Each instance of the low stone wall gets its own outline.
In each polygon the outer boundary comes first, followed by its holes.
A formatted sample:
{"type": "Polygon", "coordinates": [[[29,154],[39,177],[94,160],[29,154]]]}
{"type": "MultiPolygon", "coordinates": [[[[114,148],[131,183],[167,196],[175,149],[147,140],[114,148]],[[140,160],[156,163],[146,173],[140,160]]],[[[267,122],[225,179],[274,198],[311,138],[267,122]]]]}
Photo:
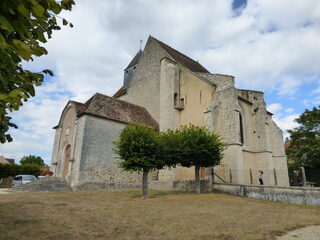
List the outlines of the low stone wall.
{"type": "Polygon", "coordinates": [[[72,189],[76,191],[79,190],[109,190],[126,189],[139,189],[141,188],[141,184],[135,184],[117,183],[111,183],[93,182],[89,182],[81,184],[73,186],[72,185],[72,189]]]}
{"type": "Polygon", "coordinates": [[[214,192],[230,194],[245,197],[266,200],[285,202],[297,204],[303,204],[316,206],[320,206],[320,188],[296,187],[286,187],[270,186],[250,185],[230,184],[218,183],[214,183],[212,190],[214,192]]]}
{"type": "MultiPolygon", "coordinates": [[[[182,181],[153,181],[149,183],[149,187],[150,189],[166,191],[175,190],[173,191],[178,191],[195,192],[195,181],[193,180],[186,180],[182,181]]],[[[211,193],[212,191],[212,182],[208,180],[201,180],[201,190],[200,188],[201,193],[211,193]]]]}
{"type": "Polygon", "coordinates": [[[13,179],[13,177],[6,177],[8,178],[4,178],[0,179],[0,188],[11,188],[11,184],[13,179]]]}

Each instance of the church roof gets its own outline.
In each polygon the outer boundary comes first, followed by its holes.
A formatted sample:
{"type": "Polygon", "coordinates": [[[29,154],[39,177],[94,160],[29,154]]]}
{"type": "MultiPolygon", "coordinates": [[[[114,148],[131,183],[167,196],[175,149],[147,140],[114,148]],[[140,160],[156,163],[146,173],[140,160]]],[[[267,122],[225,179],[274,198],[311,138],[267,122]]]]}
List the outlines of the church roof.
{"type": "Polygon", "coordinates": [[[142,51],[141,48],[129,64],[125,69],[126,70],[131,67],[137,64],[139,61],[142,54],[142,51]]]}
{"type": "Polygon", "coordinates": [[[125,87],[121,87],[112,97],[117,98],[121,96],[126,94],[127,93],[127,89],[125,87]]]}
{"type": "Polygon", "coordinates": [[[152,117],[147,110],[143,107],[133,104],[111,97],[98,93],[97,93],[92,97],[84,104],[79,102],[71,101],[74,105],[78,116],[86,114],[92,115],[121,122],[128,123],[136,123],[141,124],[152,127],[152,128],[159,129],[159,125],[152,117]]]}
{"type": "Polygon", "coordinates": [[[210,73],[209,72],[209,71],[203,67],[200,63],[192,59],[187,56],[176,50],[164,43],[152,37],[155,41],[157,41],[162,48],[171,56],[174,60],[190,70],[194,72],[210,73]]]}
{"type": "MultiPolygon", "coordinates": [[[[203,67],[200,63],[192,59],[173,48],[155,38],[151,36],[148,38],[151,39],[158,43],[159,45],[170,58],[188,69],[193,72],[206,73],[210,73],[207,69],[203,67]]],[[[143,52],[140,49],[139,51],[125,69],[126,70],[131,67],[137,64],[138,64],[143,52]]],[[[127,88],[123,86],[113,95],[113,97],[118,98],[127,93],[127,88]]]]}

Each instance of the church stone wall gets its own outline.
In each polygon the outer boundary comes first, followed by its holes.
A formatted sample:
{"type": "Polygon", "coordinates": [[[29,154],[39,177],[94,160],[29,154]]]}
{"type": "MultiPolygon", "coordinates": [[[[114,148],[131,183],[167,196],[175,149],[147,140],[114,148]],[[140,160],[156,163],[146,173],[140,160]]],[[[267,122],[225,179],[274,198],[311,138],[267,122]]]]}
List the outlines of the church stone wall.
{"type": "Polygon", "coordinates": [[[100,118],[94,116],[86,115],[83,137],[82,151],[81,158],[79,162],[79,180],[72,183],[73,188],[78,189],[83,189],[95,187],[96,188],[117,188],[135,186],[135,187],[141,183],[141,178],[140,174],[126,172],[120,169],[117,164],[118,160],[113,152],[114,144],[113,146],[113,141],[118,140],[120,132],[122,131],[126,124],[100,118]]]}
{"type": "Polygon", "coordinates": [[[79,172],[80,167],[80,163],[82,155],[83,150],[84,132],[86,124],[86,115],[84,115],[77,119],[75,124],[76,126],[75,138],[74,147],[72,154],[71,169],[67,177],[67,180],[73,185],[79,182],[80,178],[80,170],[79,172]]]}
{"type": "Polygon", "coordinates": [[[160,92],[160,60],[167,56],[167,55],[155,40],[150,37],[144,50],[137,66],[135,74],[134,74],[128,89],[127,94],[123,95],[119,99],[145,107],[155,120],[159,123],[160,92]]]}
{"type": "MultiPolygon", "coordinates": [[[[187,125],[190,123],[200,126],[205,126],[204,112],[213,100],[215,96],[215,87],[210,82],[206,82],[202,80],[196,75],[187,70],[183,67],[177,64],[168,58],[161,59],[160,90],[160,118],[159,123],[161,132],[170,129],[176,129],[183,125],[187,125]]],[[[159,179],[164,180],[179,180],[194,179],[194,168],[175,167],[177,168],[169,170],[166,169],[159,172],[159,179]]]]}
{"type": "MultiPolygon", "coordinates": [[[[63,175],[64,167],[65,152],[65,148],[69,145],[71,146],[71,151],[75,150],[74,149],[75,124],[76,120],[76,113],[73,105],[70,103],[66,108],[63,113],[59,126],[56,130],[56,134],[54,144],[54,151],[52,155],[51,168],[53,171],[55,175],[59,177],[63,175]]],[[[70,172],[70,162],[68,166],[70,172]]]]}
{"type": "Polygon", "coordinates": [[[183,98],[183,102],[184,108],[180,113],[180,125],[187,125],[190,123],[200,126],[204,126],[206,125],[205,121],[204,112],[215,99],[216,95],[215,96],[216,87],[205,82],[198,77],[194,74],[184,69],[181,70],[180,87],[180,98],[183,98]]]}

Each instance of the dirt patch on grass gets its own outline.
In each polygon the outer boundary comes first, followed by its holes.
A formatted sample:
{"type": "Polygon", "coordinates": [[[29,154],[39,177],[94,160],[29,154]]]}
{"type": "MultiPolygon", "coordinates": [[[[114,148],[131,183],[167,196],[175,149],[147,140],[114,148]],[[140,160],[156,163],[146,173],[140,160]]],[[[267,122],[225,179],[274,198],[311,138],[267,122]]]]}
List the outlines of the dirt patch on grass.
{"type": "Polygon", "coordinates": [[[151,191],[151,199],[141,200],[139,191],[87,191],[85,192],[41,193],[17,193],[0,196],[0,239],[85,239],[181,239],[185,240],[194,239],[223,239],[227,240],[242,239],[273,239],[277,236],[294,229],[312,225],[320,225],[320,208],[257,200],[218,194],[200,194],[151,191]]]}

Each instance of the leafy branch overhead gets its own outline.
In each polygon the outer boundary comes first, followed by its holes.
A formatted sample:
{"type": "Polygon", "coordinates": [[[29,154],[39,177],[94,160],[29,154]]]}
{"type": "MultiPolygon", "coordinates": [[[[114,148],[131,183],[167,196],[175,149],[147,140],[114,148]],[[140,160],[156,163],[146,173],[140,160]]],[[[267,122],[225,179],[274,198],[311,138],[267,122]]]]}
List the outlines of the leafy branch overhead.
{"type": "MultiPolygon", "coordinates": [[[[35,95],[35,91],[34,87],[41,85],[44,79],[44,74],[53,75],[52,71],[46,69],[40,72],[34,72],[27,70],[22,67],[22,62],[33,60],[33,58],[47,54],[47,50],[40,44],[47,42],[52,36],[53,31],[61,29],[59,25],[60,19],[57,15],[63,10],[71,10],[74,0],[63,0],[58,2],[54,0],[4,0],[0,2],[0,142],[12,141],[11,135],[7,134],[9,127],[18,128],[15,124],[11,122],[11,118],[8,113],[19,109],[27,99],[35,95]]],[[[61,19],[62,24],[72,26],[67,20],[61,19]]]]}

